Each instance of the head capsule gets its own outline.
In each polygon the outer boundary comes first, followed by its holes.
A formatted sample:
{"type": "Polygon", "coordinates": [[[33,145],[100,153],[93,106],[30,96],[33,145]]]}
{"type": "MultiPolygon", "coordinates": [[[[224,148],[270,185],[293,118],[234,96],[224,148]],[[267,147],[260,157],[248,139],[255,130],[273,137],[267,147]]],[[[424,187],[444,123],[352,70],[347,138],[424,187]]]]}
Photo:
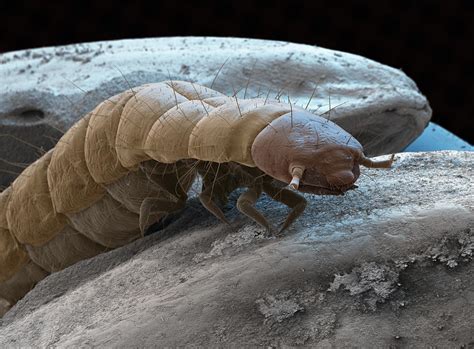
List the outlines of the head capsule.
{"type": "Polygon", "coordinates": [[[326,194],[339,195],[353,187],[360,174],[359,165],[371,167],[390,167],[391,162],[375,162],[364,157],[362,145],[352,136],[336,124],[323,118],[302,110],[295,110],[291,113],[285,114],[274,120],[258,134],[252,145],[252,157],[257,167],[277,180],[287,183],[292,187],[301,191],[317,194],[326,194]]]}

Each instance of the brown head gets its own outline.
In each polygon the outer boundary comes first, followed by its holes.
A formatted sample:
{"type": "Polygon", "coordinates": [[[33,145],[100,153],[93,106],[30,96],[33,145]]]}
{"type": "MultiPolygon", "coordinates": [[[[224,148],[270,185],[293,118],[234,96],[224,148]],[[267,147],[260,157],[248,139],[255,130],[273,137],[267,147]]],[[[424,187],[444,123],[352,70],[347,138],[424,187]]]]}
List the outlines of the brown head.
{"type": "Polygon", "coordinates": [[[393,157],[390,161],[374,162],[364,156],[362,147],[356,139],[334,123],[323,118],[302,110],[295,110],[291,113],[285,114],[273,121],[258,134],[252,145],[252,157],[257,167],[275,179],[290,184],[294,189],[315,194],[329,194],[336,195],[341,194],[353,187],[360,174],[359,165],[370,167],[390,167],[393,157]]]}

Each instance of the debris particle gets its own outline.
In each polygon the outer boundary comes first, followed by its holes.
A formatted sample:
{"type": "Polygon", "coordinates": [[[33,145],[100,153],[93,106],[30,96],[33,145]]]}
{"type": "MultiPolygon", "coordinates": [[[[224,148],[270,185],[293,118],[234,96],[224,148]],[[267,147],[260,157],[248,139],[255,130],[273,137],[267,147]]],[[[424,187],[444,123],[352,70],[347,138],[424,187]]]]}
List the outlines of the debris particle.
{"type": "Polygon", "coordinates": [[[468,228],[458,236],[447,236],[442,239],[439,245],[429,248],[425,253],[426,256],[433,261],[440,262],[446,265],[450,268],[454,268],[462,262],[467,262],[472,259],[474,252],[474,233],[468,228]]]}
{"type": "Polygon", "coordinates": [[[256,300],[255,304],[256,303],[260,312],[264,315],[265,319],[265,324],[267,321],[280,323],[284,320],[292,317],[298,312],[304,312],[304,307],[300,304],[287,293],[286,294],[272,295],[268,295],[262,298],[256,300]]]}
{"type": "Polygon", "coordinates": [[[348,274],[336,275],[328,290],[335,293],[342,285],[352,296],[358,296],[361,300],[370,310],[375,311],[378,303],[384,303],[397,288],[398,286],[399,271],[394,268],[384,265],[380,265],[374,262],[369,262],[355,268],[348,274]]]}

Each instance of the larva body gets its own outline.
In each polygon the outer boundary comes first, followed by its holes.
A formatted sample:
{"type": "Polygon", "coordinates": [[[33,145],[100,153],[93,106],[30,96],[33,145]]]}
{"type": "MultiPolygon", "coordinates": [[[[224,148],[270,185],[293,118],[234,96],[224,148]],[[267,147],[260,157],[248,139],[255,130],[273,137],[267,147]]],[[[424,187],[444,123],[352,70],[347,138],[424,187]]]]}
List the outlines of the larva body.
{"type": "Polygon", "coordinates": [[[341,128],[331,122],[288,104],[262,99],[239,99],[225,96],[208,88],[183,81],[169,81],[143,86],[124,92],[105,101],[74,125],[59,141],[55,147],[27,168],[0,196],[0,297],[13,304],[49,273],[62,269],[78,261],[126,244],[142,236],[145,230],[164,216],[183,207],[187,199],[187,193],[198,173],[203,177],[203,187],[200,199],[204,206],[222,221],[227,221],[215,201],[225,201],[230,192],[239,187],[247,188],[237,202],[237,209],[270,230],[272,225],[252,206],[263,191],[292,209],[282,229],[286,227],[303,212],[306,202],[303,197],[283,186],[290,183],[293,188],[310,193],[337,195],[351,189],[359,174],[359,163],[371,167],[390,167],[391,161],[375,163],[364,157],[361,145],[341,128]]]}

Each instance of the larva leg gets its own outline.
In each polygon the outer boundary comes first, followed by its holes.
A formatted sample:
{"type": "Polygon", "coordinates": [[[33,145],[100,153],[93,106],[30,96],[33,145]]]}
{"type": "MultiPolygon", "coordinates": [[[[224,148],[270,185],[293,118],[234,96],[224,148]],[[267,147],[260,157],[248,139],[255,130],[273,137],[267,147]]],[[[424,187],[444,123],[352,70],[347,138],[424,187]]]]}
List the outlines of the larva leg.
{"type": "MultiPolygon", "coordinates": [[[[171,213],[176,212],[184,208],[188,197],[187,192],[191,186],[195,176],[195,172],[194,165],[181,163],[175,167],[173,172],[167,174],[165,170],[162,175],[155,176],[157,183],[163,191],[159,198],[153,196],[144,198],[140,205],[139,214],[139,225],[143,235],[147,228],[157,221],[171,213]],[[166,193],[169,195],[164,195],[166,193]]],[[[149,174],[153,174],[153,168],[149,174]]],[[[151,177],[148,180],[153,181],[151,177]]]]}
{"type": "Polygon", "coordinates": [[[213,200],[213,197],[216,192],[215,188],[212,186],[208,186],[203,190],[199,196],[200,201],[205,208],[224,223],[230,225],[230,223],[227,219],[222,211],[213,200]]]}
{"type": "Polygon", "coordinates": [[[263,188],[264,192],[271,196],[275,200],[280,202],[286,205],[292,209],[283,224],[280,230],[280,234],[282,232],[292,224],[294,220],[298,218],[303,212],[306,207],[307,203],[306,199],[293,191],[283,188],[279,188],[267,182],[263,184],[263,188]]]}
{"type": "Polygon", "coordinates": [[[253,206],[260,196],[262,192],[262,188],[259,184],[259,186],[255,186],[250,188],[245,192],[241,194],[237,201],[237,206],[238,210],[259,224],[264,227],[265,227],[270,233],[272,229],[270,224],[264,216],[253,206]]]}
{"type": "Polygon", "coordinates": [[[200,201],[203,206],[218,219],[224,223],[230,225],[230,223],[216,202],[222,205],[228,202],[228,196],[232,191],[238,187],[238,185],[234,180],[228,164],[208,163],[206,164],[201,164],[199,170],[203,179],[202,191],[199,196],[200,201]]]}
{"type": "Polygon", "coordinates": [[[181,210],[186,205],[187,196],[183,196],[177,201],[173,201],[169,200],[150,197],[144,199],[140,208],[139,226],[142,233],[144,234],[145,230],[153,223],[158,221],[161,218],[169,214],[169,213],[181,210]]]}

